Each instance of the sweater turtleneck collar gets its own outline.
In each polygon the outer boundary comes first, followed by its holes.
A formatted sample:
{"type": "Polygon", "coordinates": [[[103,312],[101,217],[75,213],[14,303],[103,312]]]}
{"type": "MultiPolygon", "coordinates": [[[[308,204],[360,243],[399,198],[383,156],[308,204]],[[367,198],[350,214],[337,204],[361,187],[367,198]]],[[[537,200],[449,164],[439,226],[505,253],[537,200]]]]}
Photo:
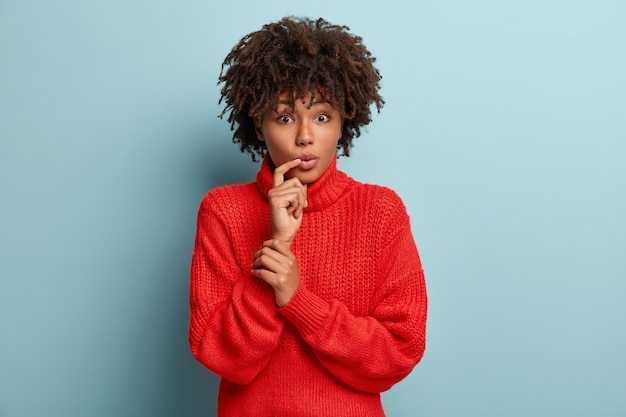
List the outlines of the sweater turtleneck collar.
{"type": "MultiPolygon", "coordinates": [[[[330,165],[320,178],[307,186],[307,196],[308,206],[304,211],[317,211],[325,209],[334,203],[343,193],[352,180],[344,172],[337,170],[337,156],[335,155],[330,165]]],[[[263,159],[260,169],[256,177],[256,183],[261,193],[266,197],[273,184],[273,176],[274,166],[267,153],[263,159]]]]}

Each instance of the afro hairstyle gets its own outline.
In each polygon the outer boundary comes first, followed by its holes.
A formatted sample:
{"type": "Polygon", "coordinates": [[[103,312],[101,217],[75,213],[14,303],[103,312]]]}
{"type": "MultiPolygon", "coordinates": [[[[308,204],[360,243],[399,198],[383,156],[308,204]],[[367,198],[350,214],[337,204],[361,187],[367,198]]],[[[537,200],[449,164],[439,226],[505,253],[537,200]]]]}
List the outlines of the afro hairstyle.
{"type": "Polygon", "coordinates": [[[219,117],[227,115],[233,135],[233,142],[240,145],[240,151],[250,153],[253,161],[259,156],[263,156],[266,150],[265,143],[257,138],[254,121],[270,108],[277,109],[280,93],[291,92],[290,96],[303,100],[310,92],[312,102],[321,89],[328,98],[331,105],[340,112],[342,119],[342,134],[336,149],[348,157],[354,138],[360,137],[361,129],[372,121],[372,103],[379,113],[385,103],[379,93],[381,76],[374,64],[376,59],[363,44],[361,37],[351,34],[349,27],[332,24],[321,18],[315,20],[288,16],[277,22],[264,25],[261,30],[246,35],[233,47],[222,63],[218,84],[222,84],[220,103],[224,102],[225,107],[219,117]]]}

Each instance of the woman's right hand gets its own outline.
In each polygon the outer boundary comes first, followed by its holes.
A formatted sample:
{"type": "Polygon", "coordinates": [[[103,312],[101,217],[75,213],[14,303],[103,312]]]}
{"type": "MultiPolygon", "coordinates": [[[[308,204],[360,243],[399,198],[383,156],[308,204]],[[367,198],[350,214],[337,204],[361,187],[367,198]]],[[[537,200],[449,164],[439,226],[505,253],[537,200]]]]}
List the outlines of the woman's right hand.
{"type": "Polygon", "coordinates": [[[304,209],[307,205],[306,184],[302,184],[299,179],[295,177],[285,180],[285,174],[290,170],[296,167],[301,163],[300,158],[287,162],[281,165],[274,170],[273,179],[273,185],[268,194],[270,213],[270,219],[272,227],[272,238],[287,242],[290,246],[294,238],[302,223],[304,209]]]}

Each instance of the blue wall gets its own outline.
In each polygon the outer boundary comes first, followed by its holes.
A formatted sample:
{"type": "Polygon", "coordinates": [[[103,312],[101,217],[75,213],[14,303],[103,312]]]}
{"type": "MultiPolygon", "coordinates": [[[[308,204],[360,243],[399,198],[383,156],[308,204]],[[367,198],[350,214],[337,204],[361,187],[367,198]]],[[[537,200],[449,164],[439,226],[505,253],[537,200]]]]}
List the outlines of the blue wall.
{"type": "Polygon", "coordinates": [[[287,14],[303,14],[349,25],[377,55],[387,105],[340,167],[357,179],[394,187],[406,202],[426,270],[431,302],[427,354],[411,375],[383,396],[389,416],[459,417],[626,416],[626,163],[626,4],[621,1],[429,1],[291,2],[242,0],[229,6],[206,1],[4,1],[0,1],[0,394],[0,417],[78,416],[213,416],[217,378],[193,361],[186,343],[188,270],[199,200],[213,186],[251,179],[258,168],[230,142],[228,123],[219,120],[217,77],[222,59],[241,36],[287,14]]]}

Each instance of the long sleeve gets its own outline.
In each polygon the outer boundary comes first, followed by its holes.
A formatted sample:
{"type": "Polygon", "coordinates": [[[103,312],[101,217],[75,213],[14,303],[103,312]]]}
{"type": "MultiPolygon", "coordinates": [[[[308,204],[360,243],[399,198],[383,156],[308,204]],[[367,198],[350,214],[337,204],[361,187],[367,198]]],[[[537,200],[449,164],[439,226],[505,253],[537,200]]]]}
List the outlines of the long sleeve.
{"type": "Polygon", "coordinates": [[[425,350],[427,303],[427,297],[423,271],[417,249],[412,235],[408,217],[403,209],[400,204],[392,215],[395,230],[385,230],[391,236],[380,241],[381,250],[375,265],[370,271],[380,283],[372,298],[370,314],[360,316],[354,315],[345,304],[337,300],[326,301],[302,285],[290,302],[278,311],[296,327],[302,337],[312,348],[321,365],[343,382],[358,390],[375,393],[384,391],[408,375],[421,358],[425,350]]]}
{"type": "Polygon", "coordinates": [[[197,231],[191,265],[189,343],[194,357],[209,369],[230,381],[240,384],[249,384],[267,364],[280,339],[285,322],[276,312],[273,294],[266,285],[250,275],[248,268],[242,267],[237,263],[235,251],[228,227],[223,220],[221,201],[209,194],[203,200],[198,212],[197,231]]]}

